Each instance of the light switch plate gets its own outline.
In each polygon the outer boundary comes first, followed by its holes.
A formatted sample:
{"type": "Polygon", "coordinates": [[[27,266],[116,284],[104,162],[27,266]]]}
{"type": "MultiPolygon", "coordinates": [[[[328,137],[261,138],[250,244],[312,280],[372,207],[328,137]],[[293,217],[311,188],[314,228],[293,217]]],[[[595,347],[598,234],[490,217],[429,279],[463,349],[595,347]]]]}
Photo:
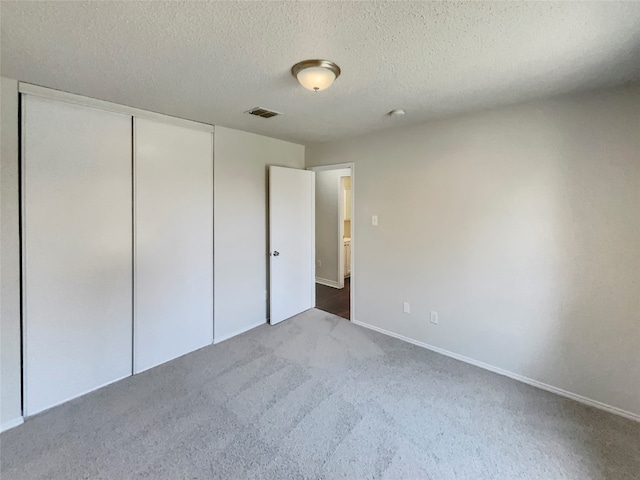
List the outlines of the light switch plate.
{"type": "Polygon", "coordinates": [[[373,226],[377,226],[378,224],[378,216],[376,215],[372,215],[372,224],[373,226]]]}
{"type": "Polygon", "coordinates": [[[408,302],[404,302],[403,305],[403,309],[404,313],[410,314],[410,304],[408,302]]]}
{"type": "Polygon", "coordinates": [[[430,319],[431,323],[436,324],[438,324],[438,312],[434,311],[431,311],[430,314],[430,319]]]}

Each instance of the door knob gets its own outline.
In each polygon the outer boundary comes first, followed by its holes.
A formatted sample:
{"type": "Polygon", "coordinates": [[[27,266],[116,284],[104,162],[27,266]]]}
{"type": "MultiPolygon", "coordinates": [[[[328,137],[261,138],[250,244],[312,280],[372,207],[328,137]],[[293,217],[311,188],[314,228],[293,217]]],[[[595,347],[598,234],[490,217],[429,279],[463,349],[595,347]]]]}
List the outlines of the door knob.
{"type": "Polygon", "coordinates": [[[277,256],[276,257],[280,255],[281,254],[277,251],[274,251],[273,254],[273,256],[277,256]]]}

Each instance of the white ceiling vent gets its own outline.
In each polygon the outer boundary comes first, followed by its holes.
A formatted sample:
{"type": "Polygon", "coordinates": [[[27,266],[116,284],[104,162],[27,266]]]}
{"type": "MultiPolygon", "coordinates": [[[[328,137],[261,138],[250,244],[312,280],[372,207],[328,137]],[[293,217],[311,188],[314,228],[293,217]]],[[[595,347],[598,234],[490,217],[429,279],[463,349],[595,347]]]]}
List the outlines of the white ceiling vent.
{"type": "Polygon", "coordinates": [[[246,113],[264,118],[269,118],[281,115],[281,113],[273,111],[260,107],[256,107],[252,109],[247,111],[246,113]]]}

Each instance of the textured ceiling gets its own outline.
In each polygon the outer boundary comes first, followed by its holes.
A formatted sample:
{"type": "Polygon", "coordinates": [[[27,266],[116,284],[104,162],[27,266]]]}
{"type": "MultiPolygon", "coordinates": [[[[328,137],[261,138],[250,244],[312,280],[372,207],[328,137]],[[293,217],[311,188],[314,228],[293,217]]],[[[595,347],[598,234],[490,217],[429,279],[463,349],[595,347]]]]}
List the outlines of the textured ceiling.
{"type": "Polygon", "coordinates": [[[1,72],[4,76],[92,97],[208,123],[227,126],[306,144],[351,136],[375,130],[471,110],[562,93],[611,86],[640,79],[640,2],[318,2],[9,2],[1,2],[1,72]],[[344,72],[330,89],[315,94],[302,88],[288,72],[293,63],[310,58],[324,58],[337,62],[344,72]],[[269,120],[242,113],[257,105],[284,113],[269,120]],[[408,115],[397,120],[384,115],[393,108],[404,108],[408,115]]]}

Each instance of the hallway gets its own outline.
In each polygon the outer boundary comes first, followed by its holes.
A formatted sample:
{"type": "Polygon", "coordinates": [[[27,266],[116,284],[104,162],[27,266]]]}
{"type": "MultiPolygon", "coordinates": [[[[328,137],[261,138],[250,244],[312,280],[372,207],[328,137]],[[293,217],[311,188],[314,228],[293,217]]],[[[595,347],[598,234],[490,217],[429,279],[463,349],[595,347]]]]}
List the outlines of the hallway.
{"type": "Polygon", "coordinates": [[[316,308],[336,315],[346,319],[350,319],[350,277],[345,278],[344,288],[340,289],[335,288],[316,283],[316,308]]]}

